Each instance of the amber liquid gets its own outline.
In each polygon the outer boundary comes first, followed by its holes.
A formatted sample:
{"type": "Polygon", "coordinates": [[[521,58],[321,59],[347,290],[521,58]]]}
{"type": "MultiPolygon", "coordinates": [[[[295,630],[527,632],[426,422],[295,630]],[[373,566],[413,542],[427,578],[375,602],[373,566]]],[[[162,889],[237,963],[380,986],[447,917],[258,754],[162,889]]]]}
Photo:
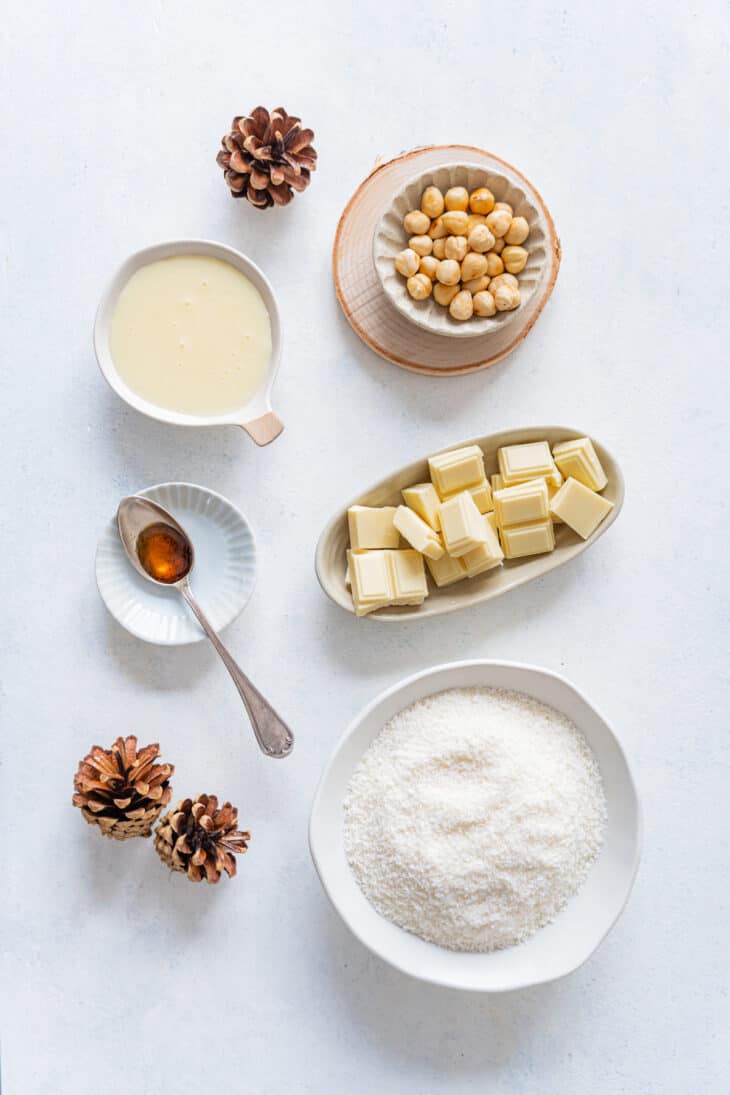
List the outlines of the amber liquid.
{"type": "Polygon", "coordinates": [[[147,527],[139,534],[136,545],[137,554],[143,568],[152,578],[164,583],[174,583],[186,575],[190,569],[192,560],[188,542],[178,531],[168,525],[157,523],[147,527]]]}

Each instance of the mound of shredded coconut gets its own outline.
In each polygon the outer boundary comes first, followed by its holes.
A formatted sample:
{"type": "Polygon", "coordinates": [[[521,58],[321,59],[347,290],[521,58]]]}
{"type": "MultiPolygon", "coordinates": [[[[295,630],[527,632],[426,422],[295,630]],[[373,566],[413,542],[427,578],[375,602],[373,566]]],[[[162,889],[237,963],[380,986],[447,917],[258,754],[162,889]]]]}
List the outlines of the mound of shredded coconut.
{"type": "Polygon", "coordinates": [[[450,690],[421,699],[393,717],[367,749],[351,779],[345,803],[344,839],[348,862],[363,892],[383,917],[429,941],[460,951],[488,951],[517,944],[551,921],[582,884],[602,844],[606,815],[605,800],[598,766],[583,736],[567,717],[521,693],[475,688],[450,690]]]}

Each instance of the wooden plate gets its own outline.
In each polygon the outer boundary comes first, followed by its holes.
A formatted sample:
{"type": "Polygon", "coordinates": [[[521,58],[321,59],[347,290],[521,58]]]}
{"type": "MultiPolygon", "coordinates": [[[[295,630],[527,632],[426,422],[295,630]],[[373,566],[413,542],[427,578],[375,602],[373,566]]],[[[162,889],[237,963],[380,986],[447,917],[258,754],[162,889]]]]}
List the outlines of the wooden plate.
{"type": "Polygon", "coordinates": [[[466,145],[444,145],[412,150],[376,167],[360,186],[348,203],[339,221],[333,248],[333,273],[337,297],[350,324],[365,343],[382,357],[401,367],[429,375],[454,376],[489,367],[511,352],[530,332],[552,291],[560,266],[561,249],[552,218],[540,195],[524,176],[509,164],[484,150],[466,145]],[[459,160],[482,165],[490,171],[515,176],[540,212],[546,227],[548,258],[543,286],[520,311],[519,319],[499,331],[468,339],[454,339],[432,333],[413,324],[393,306],[384,292],[374,267],[372,251],[375,228],[396,191],[417,174],[459,160]]]}
{"type": "MultiPolygon", "coordinates": [[[[437,588],[429,578],[429,595],[422,605],[384,608],[365,616],[366,620],[389,622],[426,618],[452,612],[493,599],[568,562],[589,548],[609,529],[620,513],[624,498],[623,476],[617,461],[605,447],[592,438],[597,454],[608,479],[607,487],[600,493],[615,506],[588,539],[584,540],[564,524],[555,525],[555,549],[550,553],[504,561],[502,566],[447,587],[437,588]]],[[[321,587],[334,603],[354,614],[351,593],[345,583],[346,553],[349,543],[347,512],[350,505],[380,506],[397,505],[402,502],[401,489],[430,479],[427,456],[399,469],[362,493],[339,510],[323,530],[316,549],[315,568],[321,587]]],[[[497,449],[506,445],[547,440],[552,448],[557,443],[588,435],[578,429],[552,425],[509,430],[463,441],[440,451],[476,444],[484,451],[486,476],[497,472],[497,449]]]]}

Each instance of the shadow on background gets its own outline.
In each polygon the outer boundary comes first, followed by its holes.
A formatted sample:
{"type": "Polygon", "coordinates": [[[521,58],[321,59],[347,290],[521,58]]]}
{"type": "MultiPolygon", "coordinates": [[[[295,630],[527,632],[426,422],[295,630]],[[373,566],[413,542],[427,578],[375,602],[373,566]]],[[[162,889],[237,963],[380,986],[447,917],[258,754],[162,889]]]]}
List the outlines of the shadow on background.
{"type": "Polygon", "coordinates": [[[496,1073],[505,1063],[520,1053],[522,1044],[531,1041],[534,1028],[544,1025],[546,1014],[556,1008],[569,988],[565,981],[499,995],[455,991],[424,983],[397,971],[373,955],[348,931],[335,912],[327,905],[313,913],[322,936],[312,950],[318,966],[311,976],[326,980],[327,989],[379,1049],[407,1068],[410,1061],[426,1062],[439,1070],[447,1060],[451,1071],[474,1072],[486,1079],[492,1066],[496,1073]]]}

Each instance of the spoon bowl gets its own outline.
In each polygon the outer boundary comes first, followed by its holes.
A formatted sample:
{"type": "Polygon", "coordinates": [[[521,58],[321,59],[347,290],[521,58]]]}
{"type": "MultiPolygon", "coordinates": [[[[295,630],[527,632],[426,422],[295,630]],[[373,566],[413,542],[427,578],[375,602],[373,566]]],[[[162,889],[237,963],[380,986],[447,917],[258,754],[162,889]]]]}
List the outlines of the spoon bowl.
{"type": "Polygon", "coordinates": [[[187,533],[171,513],[156,503],[143,497],[133,495],[125,498],[120,502],[117,512],[117,525],[120,537],[128,558],[135,570],[150,582],[167,587],[174,587],[189,577],[194,567],[195,557],[194,545],[187,533]],[[175,582],[166,582],[155,577],[143,566],[139,556],[138,546],[140,535],[153,524],[166,525],[176,533],[185,543],[190,562],[186,572],[175,582]]]}

